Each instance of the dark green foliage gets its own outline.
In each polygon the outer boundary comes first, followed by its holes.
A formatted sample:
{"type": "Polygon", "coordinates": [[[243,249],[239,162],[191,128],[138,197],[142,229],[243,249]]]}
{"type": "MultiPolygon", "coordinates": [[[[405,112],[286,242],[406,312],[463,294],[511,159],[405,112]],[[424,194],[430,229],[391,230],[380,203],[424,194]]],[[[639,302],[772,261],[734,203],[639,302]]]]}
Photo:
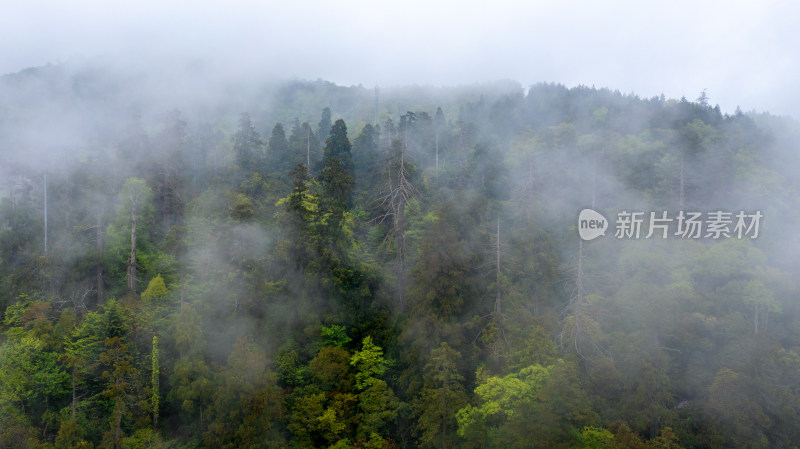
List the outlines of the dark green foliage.
{"type": "Polygon", "coordinates": [[[275,172],[282,176],[284,176],[294,164],[300,161],[295,154],[292,154],[283,125],[277,122],[273,128],[268,143],[266,153],[267,166],[270,172],[275,172]]]}
{"type": "MultiPolygon", "coordinates": [[[[378,112],[371,89],[295,81],[274,91],[275,96],[224,100],[216,106],[109,117],[96,136],[64,147],[64,166],[48,167],[48,246],[44,248],[44,169],[15,162],[0,167],[3,183],[0,200],[0,447],[347,448],[794,448],[800,440],[800,338],[795,231],[798,222],[797,123],[763,114],[724,115],[702,95],[696,102],[637,97],[603,89],[540,84],[526,92],[513,82],[448,89],[410,89],[383,92],[378,112]],[[758,239],[615,239],[613,221],[621,209],[676,213],[683,209],[763,212],[758,239]],[[579,245],[575,230],[577,212],[592,205],[612,222],[605,237],[579,245]],[[253,124],[275,124],[266,146],[253,124]],[[250,105],[257,120],[241,113],[241,105],[250,105]],[[319,125],[307,115],[323,109],[319,125]]],[[[0,117],[0,144],[26,153],[25,142],[6,140],[39,107],[10,94],[0,117]]]]}
{"type": "Polygon", "coordinates": [[[252,125],[250,115],[246,113],[241,113],[239,121],[239,127],[234,136],[234,142],[233,149],[236,156],[237,163],[242,170],[246,172],[257,171],[261,170],[262,159],[263,155],[262,151],[263,141],[252,125]]]}

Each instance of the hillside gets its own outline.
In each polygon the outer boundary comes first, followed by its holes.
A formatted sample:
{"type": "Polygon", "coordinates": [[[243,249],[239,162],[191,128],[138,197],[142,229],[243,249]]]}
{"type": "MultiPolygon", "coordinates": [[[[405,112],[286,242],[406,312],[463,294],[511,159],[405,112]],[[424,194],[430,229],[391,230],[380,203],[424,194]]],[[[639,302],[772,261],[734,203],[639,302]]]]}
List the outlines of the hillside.
{"type": "Polygon", "coordinates": [[[794,119],[762,113],[723,113],[702,94],[695,100],[639,97],[609,89],[542,84],[527,87],[511,81],[453,87],[342,87],[326,81],[224,80],[198,67],[137,73],[106,67],[54,65],[0,77],[0,257],[0,447],[121,448],[334,448],[532,447],[537,448],[794,448],[800,440],[800,306],[798,299],[798,173],[800,128],[794,119]],[[579,213],[589,207],[609,221],[604,237],[581,240],[579,213]],[[701,230],[688,232],[683,218],[694,213],[701,230]],[[641,213],[640,234],[625,225],[636,213],[641,213]]]}

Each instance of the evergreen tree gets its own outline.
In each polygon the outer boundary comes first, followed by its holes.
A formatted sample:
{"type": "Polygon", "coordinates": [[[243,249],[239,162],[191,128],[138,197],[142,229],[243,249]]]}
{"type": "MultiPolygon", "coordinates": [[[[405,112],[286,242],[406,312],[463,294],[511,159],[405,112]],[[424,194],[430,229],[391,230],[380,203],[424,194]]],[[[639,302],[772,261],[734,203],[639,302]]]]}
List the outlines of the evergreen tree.
{"type": "Polygon", "coordinates": [[[318,178],[322,190],[320,199],[325,223],[326,233],[336,246],[346,211],[351,207],[352,194],[355,183],[353,172],[353,165],[351,153],[351,145],[347,136],[347,129],[344,121],[340,119],[332,126],[324,151],[322,169],[318,178]]]}
{"type": "Polygon", "coordinates": [[[289,170],[298,160],[290,151],[289,143],[286,137],[285,131],[281,123],[277,123],[273,128],[272,133],[268,142],[267,153],[268,169],[272,172],[278,173],[282,176],[286,174],[289,170]]]}
{"type": "Polygon", "coordinates": [[[331,111],[329,107],[325,107],[322,111],[321,118],[316,131],[316,134],[319,140],[326,142],[329,136],[331,135],[332,121],[331,111]]]}
{"type": "Polygon", "coordinates": [[[233,149],[236,156],[236,162],[240,169],[247,173],[254,171],[260,172],[262,164],[262,150],[263,142],[260,136],[251,123],[251,119],[249,113],[241,113],[239,121],[239,126],[234,136],[234,142],[233,149]]]}

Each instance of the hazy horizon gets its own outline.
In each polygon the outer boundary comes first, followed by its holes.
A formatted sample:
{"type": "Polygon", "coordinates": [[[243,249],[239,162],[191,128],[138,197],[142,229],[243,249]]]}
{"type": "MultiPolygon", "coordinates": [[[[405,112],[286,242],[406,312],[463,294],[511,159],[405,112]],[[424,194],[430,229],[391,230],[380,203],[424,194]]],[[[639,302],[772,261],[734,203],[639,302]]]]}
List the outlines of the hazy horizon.
{"type": "Polygon", "coordinates": [[[526,87],[541,82],[602,87],[647,98],[660,95],[695,100],[705,89],[711,105],[719,104],[725,114],[737,109],[800,117],[800,91],[793,79],[800,69],[794,50],[800,37],[790,18],[798,7],[779,2],[725,5],[724,10],[708,2],[673,2],[668,6],[641,5],[627,0],[598,5],[583,1],[557,5],[540,3],[502,2],[488,7],[480,2],[445,2],[432,4],[415,1],[389,5],[352,1],[321,4],[264,5],[243,1],[223,6],[211,3],[174,2],[169,4],[146,2],[121,6],[89,1],[71,2],[68,6],[47,0],[11,6],[0,22],[0,36],[5,43],[0,73],[6,74],[50,63],[90,60],[153,72],[170,65],[194,64],[225,78],[248,79],[255,77],[321,79],[339,84],[388,87],[415,85],[451,86],[511,79],[526,87]]]}

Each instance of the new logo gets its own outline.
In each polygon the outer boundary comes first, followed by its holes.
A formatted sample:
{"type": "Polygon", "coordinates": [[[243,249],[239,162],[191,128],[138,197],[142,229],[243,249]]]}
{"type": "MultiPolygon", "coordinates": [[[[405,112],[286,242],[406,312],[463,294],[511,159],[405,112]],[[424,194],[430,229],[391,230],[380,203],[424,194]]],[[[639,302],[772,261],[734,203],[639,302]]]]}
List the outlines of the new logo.
{"type": "Polygon", "coordinates": [[[591,209],[583,209],[579,215],[579,225],[578,227],[580,238],[586,241],[592,240],[600,236],[604,236],[608,226],[608,220],[601,214],[591,209]]]}

